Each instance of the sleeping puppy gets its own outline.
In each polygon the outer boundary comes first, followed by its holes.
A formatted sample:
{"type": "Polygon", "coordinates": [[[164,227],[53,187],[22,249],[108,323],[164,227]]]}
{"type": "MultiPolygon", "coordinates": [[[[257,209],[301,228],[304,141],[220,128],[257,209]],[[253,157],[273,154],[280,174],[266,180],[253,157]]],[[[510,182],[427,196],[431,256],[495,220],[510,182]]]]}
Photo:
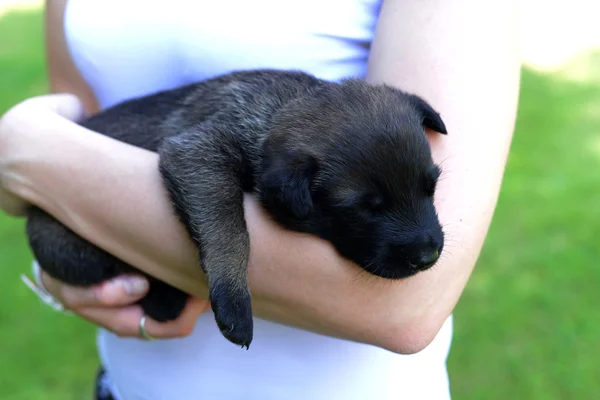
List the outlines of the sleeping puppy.
{"type": "MultiPolygon", "coordinates": [[[[440,256],[444,243],[444,235],[436,214],[433,199],[440,170],[433,162],[424,127],[445,134],[447,129],[438,114],[421,98],[384,85],[372,85],[356,78],[333,83],[296,71],[257,70],[235,72],[183,87],[124,102],[84,121],[83,126],[127,143],[159,153],[161,175],[177,215],[198,248],[199,263],[206,275],[215,319],[223,335],[233,343],[248,348],[253,336],[251,301],[247,279],[247,267],[250,241],[244,217],[243,192],[255,193],[269,215],[284,228],[317,236],[332,243],[340,255],[372,274],[389,279],[406,278],[431,267],[440,256]]],[[[42,210],[33,207],[28,217],[27,230],[30,246],[42,269],[57,279],[75,285],[93,285],[136,269],[81,238],[42,210]]],[[[150,276],[151,290],[140,303],[147,315],[159,321],[176,320],[185,305],[188,295],[150,276]]]]}

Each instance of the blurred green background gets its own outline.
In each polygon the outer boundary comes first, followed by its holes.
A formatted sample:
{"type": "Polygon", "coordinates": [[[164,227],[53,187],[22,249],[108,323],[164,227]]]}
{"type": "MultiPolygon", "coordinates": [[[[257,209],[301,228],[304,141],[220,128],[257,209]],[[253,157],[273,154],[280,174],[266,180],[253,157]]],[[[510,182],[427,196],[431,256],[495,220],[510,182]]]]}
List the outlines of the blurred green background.
{"type": "MultiPolygon", "coordinates": [[[[516,131],[496,214],[476,270],[455,312],[455,335],[449,361],[453,399],[600,399],[600,313],[599,300],[600,270],[598,261],[600,232],[600,53],[590,49],[552,73],[523,67],[522,88],[516,131]]],[[[0,216],[0,375],[0,400],[59,400],[89,398],[97,365],[94,328],[81,320],[55,314],[44,307],[19,281],[19,274],[28,271],[31,257],[24,238],[22,221],[0,216]]],[[[24,11],[0,10],[0,115],[21,99],[47,91],[44,64],[42,13],[39,7],[24,11]]]]}

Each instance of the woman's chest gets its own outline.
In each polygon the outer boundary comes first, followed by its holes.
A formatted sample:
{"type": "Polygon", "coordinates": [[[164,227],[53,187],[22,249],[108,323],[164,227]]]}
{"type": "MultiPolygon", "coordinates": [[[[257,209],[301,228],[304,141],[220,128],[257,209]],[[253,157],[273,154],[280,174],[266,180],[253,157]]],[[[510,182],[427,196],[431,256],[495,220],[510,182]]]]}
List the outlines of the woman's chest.
{"type": "Polygon", "coordinates": [[[331,80],[364,74],[369,46],[373,38],[381,0],[222,0],[218,1],[194,0],[149,1],[145,0],[69,0],[67,9],[65,27],[70,50],[76,64],[103,104],[108,105],[130,97],[173,87],[235,70],[257,68],[300,69],[331,80]]]}

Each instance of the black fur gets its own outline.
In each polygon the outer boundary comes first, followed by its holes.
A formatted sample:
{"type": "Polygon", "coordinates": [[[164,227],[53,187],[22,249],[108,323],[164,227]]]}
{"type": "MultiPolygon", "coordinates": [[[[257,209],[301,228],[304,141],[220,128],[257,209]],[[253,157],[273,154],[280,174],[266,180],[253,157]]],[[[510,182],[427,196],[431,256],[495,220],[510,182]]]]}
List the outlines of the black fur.
{"type": "MultiPolygon", "coordinates": [[[[198,247],[200,264],[206,274],[216,321],[224,336],[234,343],[248,348],[253,336],[251,301],[247,283],[247,266],[250,242],[243,211],[243,192],[255,192],[268,213],[285,228],[316,235],[331,242],[340,254],[375,275],[392,279],[408,277],[433,265],[443,250],[444,236],[432,202],[440,169],[433,162],[424,127],[446,134],[446,128],[441,118],[423,99],[383,85],[375,86],[354,78],[333,84],[300,72],[260,70],[233,73],[180,88],[124,102],[84,121],[83,126],[125,142],[159,153],[161,174],[177,215],[198,247]]],[[[43,269],[60,280],[82,286],[98,283],[135,269],[79,237],[41,210],[34,208],[29,214],[27,230],[33,252],[43,269]]],[[[151,277],[151,292],[140,303],[149,316],[161,322],[179,317],[188,297],[183,292],[151,277]]]]}

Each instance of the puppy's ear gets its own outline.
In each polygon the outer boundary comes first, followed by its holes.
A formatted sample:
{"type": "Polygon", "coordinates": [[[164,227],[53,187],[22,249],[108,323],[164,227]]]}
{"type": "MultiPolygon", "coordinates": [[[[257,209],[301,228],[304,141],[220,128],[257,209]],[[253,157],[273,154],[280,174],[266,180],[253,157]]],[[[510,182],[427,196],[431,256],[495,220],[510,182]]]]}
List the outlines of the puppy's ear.
{"type": "Polygon", "coordinates": [[[415,95],[411,95],[411,100],[413,104],[421,115],[423,119],[423,126],[432,130],[438,132],[442,134],[447,134],[447,130],[445,125],[439,114],[425,101],[420,97],[415,95]]]}
{"type": "Polygon", "coordinates": [[[261,195],[261,199],[266,206],[299,220],[304,220],[309,217],[313,209],[313,202],[311,192],[311,184],[318,167],[316,159],[308,154],[301,154],[297,152],[290,152],[286,154],[279,154],[263,163],[263,171],[259,183],[261,195]]]}

